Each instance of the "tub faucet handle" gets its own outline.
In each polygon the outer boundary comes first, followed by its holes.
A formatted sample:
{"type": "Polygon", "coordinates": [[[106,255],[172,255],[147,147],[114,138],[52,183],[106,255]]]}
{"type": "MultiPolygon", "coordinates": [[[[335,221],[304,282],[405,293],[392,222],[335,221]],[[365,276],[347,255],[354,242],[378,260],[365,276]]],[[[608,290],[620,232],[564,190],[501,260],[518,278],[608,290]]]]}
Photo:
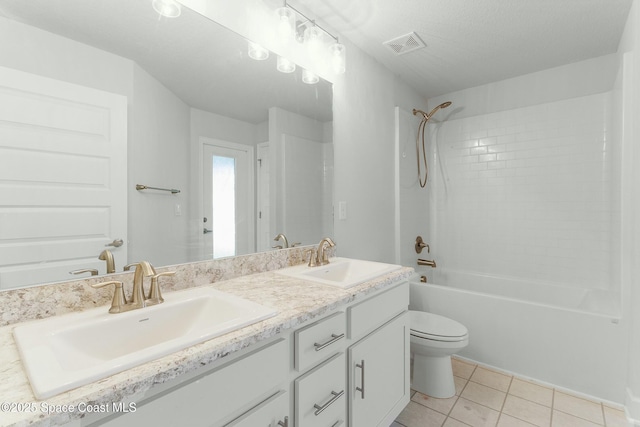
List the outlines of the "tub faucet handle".
{"type": "Polygon", "coordinates": [[[420,254],[422,252],[423,248],[427,248],[427,253],[430,253],[430,247],[428,244],[424,243],[423,239],[420,235],[416,237],[415,245],[415,249],[416,253],[420,254]]]}

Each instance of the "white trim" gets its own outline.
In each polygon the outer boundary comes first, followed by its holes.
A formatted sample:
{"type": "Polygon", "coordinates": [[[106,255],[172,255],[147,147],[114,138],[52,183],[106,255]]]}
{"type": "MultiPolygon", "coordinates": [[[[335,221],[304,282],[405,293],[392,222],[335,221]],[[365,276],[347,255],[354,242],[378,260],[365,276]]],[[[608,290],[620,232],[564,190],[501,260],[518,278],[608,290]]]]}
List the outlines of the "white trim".
{"type": "Polygon", "coordinates": [[[640,426],[640,397],[634,395],[632,389],[628,387],[626,388],[625,405],[625,413],[628,419],[633,422],[635,426],[640,426]]]}

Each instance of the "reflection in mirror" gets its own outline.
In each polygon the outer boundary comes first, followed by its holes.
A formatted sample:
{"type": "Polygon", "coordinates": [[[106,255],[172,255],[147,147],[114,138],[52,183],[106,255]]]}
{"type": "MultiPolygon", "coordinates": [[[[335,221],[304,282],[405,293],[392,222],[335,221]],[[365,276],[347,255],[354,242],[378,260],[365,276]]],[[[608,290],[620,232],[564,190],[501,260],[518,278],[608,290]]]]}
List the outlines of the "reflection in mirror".
{"type": "Polygon", "coordinates": [[[0,0],[0,237],[0,289],[86,277],[94,270],[105,275],[109,258],[120,272],[126,264],[144,259],[160,266],[275,249],[284,242],[273,238],[284,232],[289,243],[313,244],[332,233],[332,85],[324,81],[305,85],[300,67],[294,74],[277,73],[275,54],[261,61],[249,58],[247,40],[185,7],[178,18],[159,17],[148,1],[116,0],[0,0]],[[137,190],[136,184],[155,188],[137,190]]]}

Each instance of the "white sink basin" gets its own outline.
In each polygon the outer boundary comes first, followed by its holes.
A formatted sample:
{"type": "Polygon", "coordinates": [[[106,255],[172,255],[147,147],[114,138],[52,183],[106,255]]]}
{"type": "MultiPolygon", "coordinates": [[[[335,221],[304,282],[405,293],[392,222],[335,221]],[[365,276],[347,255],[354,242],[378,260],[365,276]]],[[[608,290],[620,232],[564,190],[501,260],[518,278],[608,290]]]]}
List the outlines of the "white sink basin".
{"type": "Polygon", "coordinates": [[[399,269],[403,266],[355,259],[335,257],[337,258],[330,258],[330,263],[323,266],[309,267],[305,264],[278,270],[275,271],[276,273],[301,279],[317,282],[346,289],[388,273],[399,269]]]}
{"type": "Polygon", "coordinates": [[[42,399],[94,381],[265,319],[275,315],[275,310],[247,300],[207,287],[166,293],[162,304],[118,314],[108,314],[108,306],[31,322],[16,327],[13,332],[21,357],[36,397],[42,399]]]}

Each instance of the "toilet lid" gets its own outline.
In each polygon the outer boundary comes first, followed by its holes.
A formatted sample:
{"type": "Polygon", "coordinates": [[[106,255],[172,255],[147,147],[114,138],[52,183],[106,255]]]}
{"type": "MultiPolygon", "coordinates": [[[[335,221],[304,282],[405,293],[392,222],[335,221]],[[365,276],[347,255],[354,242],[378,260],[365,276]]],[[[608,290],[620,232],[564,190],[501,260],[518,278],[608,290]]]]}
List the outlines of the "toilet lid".
{"type": "Polygon", "coordinates": [[[458,322],[443,316],[438,315],[431,313],[410,310],[410,322],[411,334],[422,338],[447,341],[455,339],[462,339],[466,337],[468,333],[467,328],[458,322]]]}

